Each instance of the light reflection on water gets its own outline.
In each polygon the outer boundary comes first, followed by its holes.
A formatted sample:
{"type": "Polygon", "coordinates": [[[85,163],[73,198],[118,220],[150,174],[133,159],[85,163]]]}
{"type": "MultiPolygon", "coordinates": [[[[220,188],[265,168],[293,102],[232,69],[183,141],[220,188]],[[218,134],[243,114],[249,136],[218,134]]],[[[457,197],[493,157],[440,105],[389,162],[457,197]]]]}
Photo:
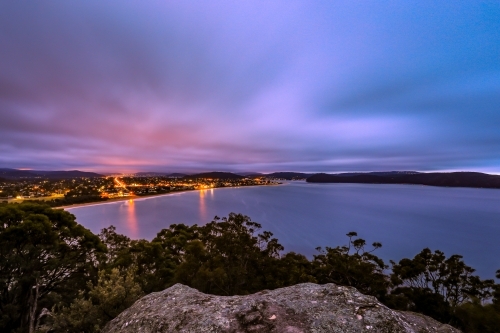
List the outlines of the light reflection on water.
{"type": "Polygon", "coordinates": [[[209,218],[207,217],[206,204],[206,194],[207,190],[199,190],[200,197],[199,200],[199,215],[201,220],[205,221],[209,218]]]}
{"type": "Polygon", "coordinates": [[[138,220],[137,217],[135,207],[135,203],[133,199],[129,200],[124,202],[122,208],[123,206],[126,211],[126,225],[129,231],[128,234],[130,238],[137,239],[139,236],[138,220]]]}
{"type": "Polygon", "coordinates": [[[110,225],[115,225],[118,232],[133,238],[143,238],[151,240],[162,229],[174,223],[195,224],[202,225],[211,221],[215,215],[222,217],[231,212],[241,213],[249,216],[275,235],[287,251],[295,251],[312,257],[317,246],[335,246],[346,244],[346,232],[355,231],[370,244],[379,240],[384,246],[375,252],[385,260],[398,260],[404,257],[412,257],[425,247],[443,250],[447,256],[454,254],[462,254],[466,263],[475,268],[485,278],[493,277],[495,270],[500,268],[500,190],[453,188],[403,185],[327,184],[309,184],[302,182],[294,182],[286,185],[213,189],[180,193],[165,196],[68,209],[77,216],[77,221],[96,233],[110,225]]]}

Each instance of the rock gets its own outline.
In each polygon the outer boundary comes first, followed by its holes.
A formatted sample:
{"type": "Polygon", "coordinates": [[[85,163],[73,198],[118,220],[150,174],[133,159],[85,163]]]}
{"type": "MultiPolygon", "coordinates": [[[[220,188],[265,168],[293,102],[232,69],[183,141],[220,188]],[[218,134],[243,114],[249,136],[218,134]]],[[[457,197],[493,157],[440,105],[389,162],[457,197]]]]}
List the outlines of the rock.
{"type": "Polygon", "coordinates": [[[160,292],[150,294],[140,299],[132,306],[106,325],[102,333],[174,333],[179,332],[188,333],[262,333],[266,332],[287,333],[316,333],[331,332],[348,333],[352,332],[419,333],[429,332],[450,333],[461,332],[451,326],[442,324],[428,317],[414,313],[391,310],[379,302],[376,298],[359,293],[355,288],[340,286],[333,284],[320,285],[308,283],[269,291],[263,291],[252,295],[227,297],[204,294],[186,286],[179,284],[160,292]]]}

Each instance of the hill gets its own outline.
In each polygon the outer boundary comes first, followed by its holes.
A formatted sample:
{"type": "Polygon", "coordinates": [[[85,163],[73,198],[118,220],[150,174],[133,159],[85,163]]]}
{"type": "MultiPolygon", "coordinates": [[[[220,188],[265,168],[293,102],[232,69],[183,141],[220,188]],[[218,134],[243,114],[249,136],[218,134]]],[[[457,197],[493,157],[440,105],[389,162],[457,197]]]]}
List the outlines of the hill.
{"type": "Polygon", "coordinates": [[[362,175],[386,176],[402,176],[412,174],[419,174],[419,172],[413,171],[389,171],[385,172],[369,172],[365,173],[359,172],[344,173],[334,174],[337,176],[341,176],[346,177],[362,175]]]}
{"type": "Polygon", "coordinates": [[[34,178],[63,179],[85,177],[87,178],[102,177],[103,175],[91,172],[85,172],[77,170],[63,171],[51,171],[29,170],[23,170],[3,168],[0,171],[0,177],[8,179],[34,178]]]}
{"type": "Polygon", "coordinates": [[[206,172],[208,173],[203,173],[184,176],[183,178],[188,179],[198,179],[202,178],[211,179],[242,179],[246,177],[244,177],[233,173],[225,172],[206,172]]]}
{"type": "Polygon", "coordinates": [[[400,173],[396,174],[378,175],[370,173],[347,176],[320,173],[307,178],[307,182],[314,183],[354,183],[377,184],[406,184],[434,186],[457,187],[490,188],[500,188],[500,176],[474,172],[453,172],[451,173],[422,173],[404,174],[400,173]]]}
{"type": "Polygon", "coordinates": [[[9,169],[5,168],[1,168],[0,171],[0,177],[7,179],[13,179],[24,178],[32,176],[33,178],[34,174],[31,171],[25,170],[9,169]]]}
{"type": "Polygon", "coordinates": [[[186,176],[186,174],[180,173],[173,173],[155,172],[138,172],[133,175],[136,177],[162,177],[177,178],[181,178],[185,176],[186,176]]]}
{"type": "Polygon", "coordinates": [[[172,178],[182,178],[188,175],[181,173],[170,173],[172,174],[168,174],[167,177],[172,178]]]}
{"type": "Polygon", "coordinates": [[[265,176],[269,178],[276,178],[289,180],[298,179],[305,179],[313,175],[311,174],[302,173],[294,172],[275,172],[270,174],[266,174],[265,176]]]}
{"type": "Polygon", "coordinates": [[[246,177],[252,177],[250,178],[265,176],[264,174],[256,172],[240,172],[236,173],[236,174],[246,177]]]}
{"type": "Polygon", "coordinates": [[[34,173],[38,176],[55,179],[59,179],[76,178],[81,177],[90,178],[99,177],[103,177],[103,175],[97,173],[91,172],[85,172],[77,170],[73,170],[69,171],[34,171],[34,173]]]}
{"type": "Polygon", "coordinates": [[[136,177],[163,177],[168,175],[170,173],[154,172],[138,172],[133,175],[136,177]]]}

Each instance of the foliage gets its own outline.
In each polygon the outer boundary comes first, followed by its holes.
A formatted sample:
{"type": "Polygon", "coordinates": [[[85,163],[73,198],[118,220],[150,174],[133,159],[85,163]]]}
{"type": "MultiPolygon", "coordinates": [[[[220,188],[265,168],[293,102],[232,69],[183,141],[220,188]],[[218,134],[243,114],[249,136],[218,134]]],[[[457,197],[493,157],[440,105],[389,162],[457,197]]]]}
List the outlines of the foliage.
{"type": "Polygon", "coordinates": [[[427,288],[399,287],[392,290],[391,293],[384,298],[384,303],[388,306],[394,309],[406,311],[411,311],[424,314],[433,318],[441,322],[448,323],[452,317],[452,310],[448,302],[446,302],[442,295],[434,293],[433,291],[427,288]]]}
{"type": "Polygon", "coordinates": [[[462,329],[465,333],[498,333],[500,326],[500,310],[497,306],[490,304],[483,305],[476,301],[468,302],[461,305],[456,309],[455,325],[462,329]]]}
{"type": "Polygon", "coordinates": [[[326,249],[317,248],[320,254],[314,256],[313,264],[314,270],[314,275],[319,283],[333,283],[355,287],[363,293],[381,298],[385,295],[388,287],[388,280],[384,273],[384,269],[387,267],[381,259],[371,253],[381,247],[381,243],[376,242],[372,244],[373,248],[369,251],[365,251],[366,241],[360,238],[352,239],[357,236],[357,232],[351,232],[346,235],[350,238],[347,246],[339,246],[334,248],[326,247],[326,249]]]}
{"type": "Polygon", "coordinates": [[[265,289],[273,289],[305,282],[332,283],[355,287],[363,293],[375,296],[391,308],[418,312],[457,326],[465,332],[494,332],[499,325],[500,303],[500,286],[492,280],[481,280],[459,255],[446,256],[440,251],[423,250],[413,258],[392,262],[392,270],[373,253],[383,245],[376,242],[370,247],[354,232],[347,233],[348,243],[343,246],[318,248],[319,253],[311,259],[295,252],[283,253],[283,248],[271,232],[261,230],[262,226],[245,215],[230,213],[227,217],[217,218],[204,226],[176,224],[160,231],[153,240],[133,240],[117,233],[113,226],[106,228],[97,236],[76,223],[74,216],[62,210],[52,209],[45,204],[29,202],[21,204],[0,204],[0,332],[32,332],[37,328],[52,332],[97,332],[110,320],[144,294],[162,290],[179,282],[207,293],[222,295],[249,294],[265,289]]]}
{"type": "Polygon", "coordinates": [[[107,198],[104,198],[97,195],[81,195],[77,196],[66,196],[59,198],[49,199],[51,200],[43,199],[37,199],[27,200],[23,201],[32,203],[37,204],[47,205],[51,207],[59,207],[72,205],[77,204],[89,203],[96,202],[100,202],[108,200],[107,198]]]}
{"type": "MultiPolygon", "coordinates": [[[[500,285],[494,285],[493,299],[492,303],[482,304],[476,299],[470,302],[465,303],[457,307],[456,311],[455,324],[465,332],[470,333],[495,333],[499,331],[500,323],[500,285]]],[[[500,280],[500,270],[496,270],[496,278],[500,280]]]]}
{"type": "Polygon", "coordinates": [[[252,221],[249,217],[239,214],[230,213],[228,217],[220,219],[216,216],[213,221],[202,227],[198,227],[196,233],[197,238],[189,242],[185,248],[185,260],[178,265],[175,277],[176,281],[190,285],[204,292],[223,295],[246,294],[261,290],[264,282],[270,278],[266,273],[265,267],[269,267],[271,262],[277,261],[283,248],[269,231],[257,234],[262,225],[252,221]]]}
{"type": "Polygon", "coordinates": [[[391,262],[393,266],[392,271],[391,279],[394,285],[399,286],[399,285],[413,288],[427,289],[436,294],[441,295],[446,302],[453,308],[467,301],[471,301],[477,299],[481,301],[489,300],[492,296],[493,292],[494,280],[482,280],[477,276],[473,275],[475,270],[464,263],[461,255],[452,255],[447,259],[443,252],[438,250],[433,253],[429,248],[423,250],[412,259],[402,259],[399,263],[391,262]]]}
{"type": "Polygon", "coordinates": [[[177,266],[184,261],[187,243],[197,237],[196,234],[197,226],[189,227],[181,224],[177,225],[173,224],[168,229],[164,229],[158,233],[156,237],[150,242],[145,240],[133,240],[123,235],[116,233],[116,228],[113,226],[103,229],[99,235],[100,239],[107,246],[108,252],[100,256],[100,268],[105,269],[129,267],[133,265],[136,269],[137,273],[137,280],[144,292],[148,293],[162,290],[170,286],[174,283],[173,277],[177,266]]]}
{"type": "Polygon", "coordinates": [[[30,203],[0,205],[0,332],[23,331],[33,332],[42,306],[50,305],[50,300],[58,293],[65,293],[68,284],[78,284],[95,262],[97,253],[105,250],[98,237],[75,222],[75,217],[64,210],[54,210],[46,205],[30,203]]]}
{"type": "Polygon", "coordinates": [[[134,280],[137,273],[133,268],[121,271],[114,267],[109,274],[105,271],[100,271],[97,285],[93,285],[89,280],[88,285],[88,291],[87,296],[84,290],[79,291],[76,299],[71,303],[69,307],[63,307],[54,313],[50,324],[51,330],[58,332],[75,332],[90,333],[99,332],[107,322],[113,319],[124,310],[130,306],[143,295],[140,285],[134,280]]]}

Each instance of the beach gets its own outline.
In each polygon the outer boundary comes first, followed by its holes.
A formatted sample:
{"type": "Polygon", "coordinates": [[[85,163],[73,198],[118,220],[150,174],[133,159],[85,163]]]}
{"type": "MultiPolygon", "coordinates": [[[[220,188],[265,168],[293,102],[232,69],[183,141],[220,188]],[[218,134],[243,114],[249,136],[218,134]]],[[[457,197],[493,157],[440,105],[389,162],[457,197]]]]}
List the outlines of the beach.
{"type": "MultiPolygon", "coordinates": [[[[140,199],[144,199],[153,198],[171,195],[179,193],[189,192],[196,191],[204,191],[208,189],[194,189],[192,190],[183,190],[175,191],[167,193],[146,195],[142,196],[132,196],[116,198],[109,199],[104,201],[81,203],[70,205],[61,206],[53,207],[59,209],[70,209],[79,207],[101,205],[111,203],[140,199]]],[[[273,184],[259,185],[236,186],[232,187],[216,187],[212,189],[227,188],[239,188],[244,187],[267,186],[280,185],[283,183],[271,183],[273,184]]]]}

